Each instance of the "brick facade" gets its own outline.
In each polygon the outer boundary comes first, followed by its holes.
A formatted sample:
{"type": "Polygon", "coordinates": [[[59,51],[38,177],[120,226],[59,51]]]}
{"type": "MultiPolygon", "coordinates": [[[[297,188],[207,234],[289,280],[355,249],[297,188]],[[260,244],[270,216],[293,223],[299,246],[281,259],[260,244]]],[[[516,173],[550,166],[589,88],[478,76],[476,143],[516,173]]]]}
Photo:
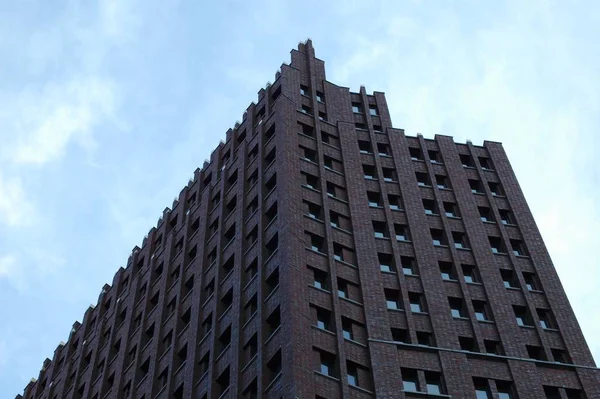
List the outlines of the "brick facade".
{"type": "Polygon", "coordinates": [[[19,398],[146,398],[476,398],[515,398],[600,398],[600,376],[501,143],[486,142],[482,146],[454,143],[451,137],[407,137],[402,130],[393,128],[384,93],[355,93],[326,81],[324,63],[315,57],[310,40],[293,50],[291,64],[282,66],[273,84],[258,92],[258,101],[246,110],[242,122],[227,132],[226,138],[183,190],[122,268],[70,334],[19,398]]]}

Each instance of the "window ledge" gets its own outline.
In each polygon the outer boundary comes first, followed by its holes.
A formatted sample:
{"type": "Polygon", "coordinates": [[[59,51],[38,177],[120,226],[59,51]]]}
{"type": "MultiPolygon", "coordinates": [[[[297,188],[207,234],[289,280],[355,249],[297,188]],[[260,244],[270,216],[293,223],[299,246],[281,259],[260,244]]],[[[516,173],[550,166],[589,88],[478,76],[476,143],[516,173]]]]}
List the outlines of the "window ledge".
{"type": "Polygon", "coordinates": [[[311,328],[316,330],[319,331],[329,334],[333,336],[336,336],[336,333],[330,330],[324,329],[319,327],[315,325],[311,325],[311,328]]]}
{"type": "Polygon", "coordinates": [[[349,388],[354,389],[367,394],[372,395],[374,394],[374,392],[361,387],[356,385],[348,384],[349,388]]]}
{"type": "Polygon", "coordinates": [[[321,288],[319,288],[315,286],[312,284],[308,284],[309,287],[313,287],[312,288],[317,290],[323,292],[330,294],[331,294],[331,291],[321,288]]]}
{"type": "Polygon", "coordinates": [[[311,252],[322,256],[327,257],[327,254],[313,249],[309,247],[305,247],[305,249],[311,252]]]}
{"type": "Polygon", "coordinates": [[[336,377],[331,376],[326,374],[324,374],[319,371],[314,370],[315,375],[316,374],[332,380],[338,382],[340,381],[340,379],[336,377]]]}
{"type": "Polygon", "coordinates": [[[495,324],[495,321],[491,320],[482,320],[476,319],[478,322],[486,324],[495,324]]]}
{"type": "Polygon", "coordinates": [[[455,249],[465,251],[472,251],[472,249],[471,248],[461,247],[456,247],[455,245],[455,249]]]}
{"type": "Polygon", "coordinates": [[[406,310],[402,309],[386,308],[388,307],[385,308],[389,311],[396,312],[400,312],[404,313],[405,311],[406,310]]]}
{"type": "Polygon", "coordinates": [[[340,298],[341,299],[349,302],[362,307],[363,305],[363,304],[354,300],[347,298],[338,296],[338,298],[340,298]]]}
{"type": "Polygon", "coordinates": [[[402,390],[403,393],[412,395],[416,395],[421,396],[427,398],[427,397],[442,398],[452,398],[452,396],[444,394],[437,394],[420,391],[412,391],[402,390]]]}
{"type": "Polygon", "coordinates": [[[302,187],[315,192],[320,193],[321,193],[321,191],[310,186],[305,184],[300,185],[302,186],[302,187]]]}
{"type": "Polygon", "coordinates": [[[494,225],[496,224],[496,222],[488,220],[483,220],[481,221],[485,224],[489,224],[494,225]]]}

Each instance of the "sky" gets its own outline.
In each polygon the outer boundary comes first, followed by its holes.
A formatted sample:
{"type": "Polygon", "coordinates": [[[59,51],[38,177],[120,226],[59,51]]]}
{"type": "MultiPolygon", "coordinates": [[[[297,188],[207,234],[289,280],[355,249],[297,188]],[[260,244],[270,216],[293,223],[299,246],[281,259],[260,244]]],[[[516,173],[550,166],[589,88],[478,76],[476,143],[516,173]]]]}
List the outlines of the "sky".
{"type": "Polygon", "coordinates": [[[491,140],[503,142],[596,361],[600,361],[600,263],[596,255],[600,242],[600,168],[593,157],[600,151],[599,73],[600,2],[588,1],[416,1],[236,1],[200,2],[137,0],[70,1],[0,0],[0,397],[14,397],[38,373],[45,358],[51,358],[58,343],[67,340],[71,327],[97,299],[103,284],[112,282],[112,277],[193,174],[266,85],[299,42],[312,38],[317,56],[325,61],[328,80],[356,91],[364,84],[368,91],[385,91],[395,127],[404,128],[408,135],[452,135],[457,142],[491,140]]]}

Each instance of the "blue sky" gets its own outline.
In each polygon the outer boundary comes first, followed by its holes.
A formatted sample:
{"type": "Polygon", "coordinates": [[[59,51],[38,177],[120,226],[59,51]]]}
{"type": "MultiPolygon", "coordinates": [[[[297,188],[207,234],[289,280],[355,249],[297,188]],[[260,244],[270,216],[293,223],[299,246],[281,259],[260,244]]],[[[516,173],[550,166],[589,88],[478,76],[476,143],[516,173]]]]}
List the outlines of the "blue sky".
{"type": "Polygon", "coordinates": [[[600,148],[599,92],[597,38],[600,34],[600,3],[577,1],[435,1],[382,1],[293,2],[301,8],[293,8],[283,1],[219,1],[211,5],[180,1],[122,0],[53,2],[0,0],[0,291],[0,397],[18,394],[68,333],[117,270],[184,185],[264,86],[301,40],[312,37],[318,57],[325,60],[329,80],[357,91],[360,85],[386,93],[395,127],[405,128],[408,135],[444,134],[479,144],[485,139],[503,142],[596,359],[600,361],[600,320],[597,316],[600,303],[600,263],[594,253],[600,245],[600,169],[594,159],[600,148]]]}

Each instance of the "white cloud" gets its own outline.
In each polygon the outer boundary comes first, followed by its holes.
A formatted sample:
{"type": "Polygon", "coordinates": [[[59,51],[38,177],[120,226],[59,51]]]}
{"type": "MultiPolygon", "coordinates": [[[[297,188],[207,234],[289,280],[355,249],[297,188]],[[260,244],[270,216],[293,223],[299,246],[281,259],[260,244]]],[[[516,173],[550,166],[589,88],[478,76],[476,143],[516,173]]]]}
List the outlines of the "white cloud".
{"type": "Polygon", "coordinates": [[[14,227],[19,226],[26,226],[31,223],[33,215],[33,206],[26,197],[21,181],[18,177],[8,178],[4,177],[0,169],[0,222],[4,222],[6,225],[14,227]]]}
{"type": "Polygon", "coordinates": [[[19,139],[15,146],[12,158],[13,162],[20,164],[34,164],[39,165],[59,159],[65,152],[68,145],[73,141],[86,148],[91,149],[94,144],[92,129],[99,123],[105,119],[113,116],[115,100],[115,88],[110,80],[89,76],[78,79],[74,79],[63,85],[50,84],[46,86],[42,94],[36,93],[24,93],[18,103],[21,119],[17,123],[17,130],[15,134],[19,139]]]}

